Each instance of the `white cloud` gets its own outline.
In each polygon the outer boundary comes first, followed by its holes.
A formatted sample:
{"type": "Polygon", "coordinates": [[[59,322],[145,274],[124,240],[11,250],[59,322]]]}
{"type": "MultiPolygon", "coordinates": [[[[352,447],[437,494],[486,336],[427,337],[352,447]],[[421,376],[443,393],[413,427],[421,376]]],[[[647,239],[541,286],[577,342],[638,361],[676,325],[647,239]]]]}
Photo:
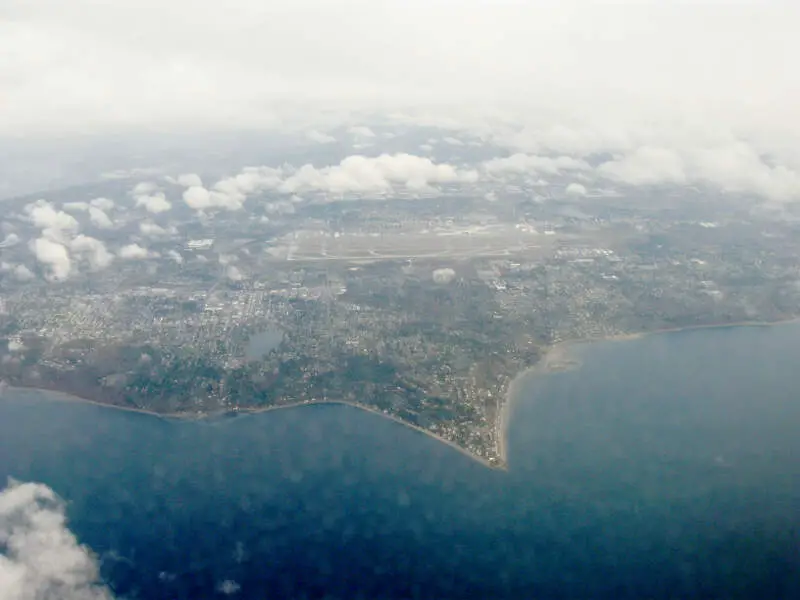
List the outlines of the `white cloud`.
{"type": "Polygon", "coordinates": [[[288,165],[280,168],[266,167],[248,167],[237,175],[220,180],[210,188],[194,186],[184,191],[183,198],[188,206],[199,211],[218,209],[239,210],[248,197],[266,190],[292,195],[290,201],[267,202],[264,206],[267,212],[294,212],[293,203],[302,202],[301,193],[316,192],[335,195],[350,194],[381,193],[397,188],[403,188],[413,191],[430,190],[437,185],[446,184],[473,183],[478,180],[478,173],[473,170],[465,170],[446,163],[436,163],[426,157],[401,153],[392,155],[386,154],[375,157],[352,155],[344,159],[337,165],[318,168],[309,164],[296,169],[288,165]]]}
{"type": "Polygon", "coordinates": [[[589,170],[590,166],[583,160],[567,156],[559,156],[555,157],[532,155],[517,153],[509,157],[492,159],[484,162],[483,167],[486,172],[493,175],[510,173],[515,174],[540,174],[556,175],[566,171],[580,171],[589,170]]]}
{"type": "Polygon", "coordinates": [[[112,594],[100,581],[97,559],[86,546],[81,545],[67,527],[64,503],[47,485],[11,482],[0,494],[0,596],[5,600],[111,600],[112,594]]]}
{"type": "Polygon", "coordinates": [[[101,173],[101,178],[109,180],[119,180],[139,178],[159,174],[162,169],[155,167],[135,167],[130,169],[118,169],[113,171],[101,173]]]}
{"type": "Polygon", "coordinates": [[[157,224],[149,222],[143,222],[139,224],[139,229],[141,234],[147,237],[159,237],[169,235],[171,231],[162,227],[157,224]]]}
{"type": "Polygon", "coordinates": [[[232,265],[228,265],[225,272],[227,278],[232,281],[240,281],[244,279],[244,276],[240,270],[236,266],[232,265]]]}
{"type": "Polygon", "coordinates": [[[237,209],[241,207],[241,202],[237,200],[230,202],[228,196],[220,193],[213,193],[207,189],[201,186],[193,186],[184,191],[183,198],[186,204],[191,208],[200,211],[217,208],[224,208],[237,209]]]}
{"type": "Polygon", "coordinates": [[[564,192],[569,196],[573,196],[578,197],[586,196],[587,190],[585,186],[577,182],[573,182],[568,184],[564,192]]]}
{"type": "Polygon", "coordinates": [[[15,246],[21,241],[19,237],[16,233],[12,232],[7,234],[5,238],[0,242],[0,248],[9,248],[15,246]]]}
{"type": "Polygon", "coordinates": [[[598,166],[596,172],[603,177],[631,185],[680,184],[698,184],[710,186],[717,190],[753,194],[774,202],[800,201],[800,170],[790,168],[783,164],[771,165],[749,144],[739,141],[727,143],[695,147],[675,147],[671,148],[644,146],[598,166]]]}
{"type": "Polygon", "coordinates": [[[183,187],[200,187],[203,185],[202,180],[199,175],[192,173],[179,175],[176,182],[183,187]]]}
{"type": "Polygon", "coordinates": [[[615,180],[633,185],[643,185],[663,183],[685,183],[687,178],[683,159],[677,152],[668,149],[648,146],[643,146],[630,154],[602,164],[597,168],[597,172],[601,175],[615,180]]]}
{"type": "Polygon", "coordinates": [[[183,192],[183,199],[188,206],[196,210],[205,210],[213,206],[212,204],[210,192],[205,188],[201,186],[193,186],[183,192]]]}
{"type": "Polygon", "coordinates": [[[144,182],[140,182],[135,185],[131,192],[134,197],[147,195],[157,191],[158,187],[156,183],[145,181],[144,182]]]}
{"type": "Polygon", "coordinates": [[[66,247],[62,244],[45,237],[35,239],[31,244],[31,249],[36,257],[37,261],[48,267],[49,271],[48,278],[55,280],[64,280],[69,277],[72,267],[71,260],[66,247]]]}
{"type": "MultiPolygon", "coordinates": [[[[25,207],[25,211],[33,224],[42,229],[42,236],[30,242],[29,247],[36,257],[37,261],[46,267],[48,271],[47,279],[59,281],[67,279],[73,271],[73,263],[70,251],[74,252],[80,260],[85,261],[94,271],[107,267],[113,259],[113,255],[107,251],[103,243],[95,238],[77,234],[79,227],[77,220],[67,212],[55,210],[49,202],[40,200],[25,207]]],[[[101,209],[85,203],[92,223],[99,227],[111,227],[112,223],[101,209]]],[[[25,271],[20,271],[18,277],[22,279],[30,278],[25,271]]],[[[84,211],[83,207],[75,210],[84,211]]]]}
{"type": "Polygon", "coordinates": [[[222,594],[228,596],[237,594],[241,589],[241,585],[237,582],[233,580],[223,580],[217,587],[217,591],[222,594]]]}
{"type": "Polygon", "coordinates": [[[91,223],[97,227],[103,229],[109,229],[114,227],[114,223],[103,210],[94,206],[90,206],[88,209],[91,223]]]}
{"type": "Polygon", "coordinates": [[[355,137],[360,138],[373,138],[377,136],[370,128],[366,126],[361,125],[359,126],[354,126],[349,128],[348,132],[355,137]]]}
{"type": "Polygon", "coordinates": [[[328,134],[313,129],[306,132],[306,137],[311,141],[321,144],[325,144],[335,142],[336,138],[328,134]]]}
{"type": "Polygon", "coordinates": [[[219,181],[210,189],[200,186],[193,186],[183,192],[183,199],[189,207],[199,211],[218,209],[235,210],[241,209],[248,196],[267,189],[275,189],[282,181],[282,169],[267,167],[247,167],[235,176],[225,178],[219,181]]]}
{"type": "MultiPolygon", "coordinates": [[[[782,123],[798,134],[798,74],[776,58],[800,55],[800,43],[795,34],[800,23],[800,7],[791,2],[674,2],[649,0],[618,4],[580,0],[496,3],[485,0],[465,0],[456,19],[451,2],[443,0],[379,0],[336,5],[320,0],[268,3],[251,0],[233,0],[224,8],[208,0],[117,0],[111,4],[86,0],[19,0],[7,8],[0,30],[4,99],[0,133],[42,134],[123,130],[143,131],[143,126],[175,129],[269,127],[283,119],[305,117],[303,132],[315,127],[308,122],[329,120],[332,108],[395,112],[409,106],[437,115],[437,123],[458,120],[461,113],[538,112],[557,122],[564,114],[590,118],[593,124],[609,123],[609,116],[639,118],[690,114],[780,133],[782,123]],[[182,22],[179,32],[167,24],[182,22]]],[[[347,123],[364,123],[355,114],[347,123]]]]}
{"type": "MultiPolygon", "coordinates": [[[[341,5],[320,0],[266,3],[255,0],[232,0],[224,7],[209,0],[117,0],[100,4],[92,0],[12,0],[0,24],[0,87],[3,91],[0,134],[43,137],[114,132],[282,129],[325,142],[329,131],[348,131],[356,143],[374,142],[373,125],[383,133],[387,121],[446,128],[454,139],[477,139],[531,155],[584,157],[598,153],[613,153],[616,161],[598,174],[623,182],[702,181],[723,189],[747,191],[781,201],[795,198],[796,174],[800,169],[800,71],[786,64],[786,57],[800,55],[800,4],[793,2],[681,2],[648,0],[632,3],[579,1],[498,3],[485,0],[464,0],[457,19],[447,0],[379,0],[341,5]],[[757,157],[769,155],[771,161],[756,161],[731,147],[745,140],[757,157]],[[661,149],[678,157],[672,165],[669,158],[637,155],[641,148],[661,149]],[[743,173],[724,172],[723,164],[743,166],[743,173]]],[[[207,196],[194,191],[192,203],[209,209],[241,206],[241,197],[191,181],[189,188],[207,189],[207,196]]],[[[146,177],[153,170],[133,169],[110,174],[115,177],[146,177]]],[[[155,195],[156,189],[142,189],[138,196],[155,195]]],[[[148,205],[165,208],[166,198],[148,205]]]]}
{"type": "Polygon", "coordinates": [[[35,278],[34,273],[27,267],[23,265],[18,265],[13,269],[13,273],[16,279],[20,281],[29,281],[35,278]]]}
{"type": "Polygon", "coordinates": [[[52,204],[44,200],[39,200],[25,206],[25,211],[28,215],[30,220],[36,227],[41,228],[45,237],[52,238],[57,240],[62,238],[65,234],[77,231],[79,227],[77,220],[71,215],[61,210],[57,211],[53,208],[52,204]]]}
{"type": "Polygon", "coordinates": [[[451,282],[455,278],[456,274],[452,268],[441,268],[435,269],[432,273],[432,278],[435,283],[444,284],[451,282]]]}
{"type": "Polygon", "coordinates": [[[72,212],[84,212],[88,210],[89,204],[85,202],[77,201],[79,202],[65,202],[62,206],[65,211],[72,212]]]}
{"type": "Polygon", "coordinates": [[[136,207],[144,207],[149,213],[158,214],[170,210],[172,206],[163,193],[159,192],[151,195],[142,195],[136,197],[136,207]]]}
{"type": "Polygon", "coordinates": [[[29,281],[35,278],[35,274],[30,269],[24,265],[15,265],[4,261],[0,263],[0,272],[9,273],[16,279],[19,281],[29,281]]]}
{"type": "Polygon", "coordinates": [[[214,185],[215,189],[228,194],[251,194],[259,191],[276,187],[283,175],[283,169],[263,166],[261,167],[250,167],[246,168],[236,176],[223,179],[218,182],[214,185]]]}
{"type": "Polygon", "coordinates": [[[395,185],[414,190],[422,190],[438,184],[475,181],[477,175],[473,172],[460,170],[452,165],[441,163],[434,163],[431,159],[408,154],[383,155],[374,158],[357,155],[347,157],[338,165],[318,169],[311,165],[305,165],[293,173],[282,182],[278,189],[286,193],[294,193],[308,191],[320,191],[335,194],[389,191],[395,185]]]}
{"type": "Polygon", "coordinates": [[[99,197],[90,201],[91,206],[95,207],[107,213],[108,212],[114,209],[116,203],[112,200],[104,197],[99,197]]]}
{"type": "Polygon", "coordinates": [[[156,254],[143,247],[142,247],[137,244],[133,243],[121,247],[118,253],[119,257],[126,260],[140,260],[156,256],[156,254]]]}
{"type": "Polygon", "coordinates": [[[167,200],[163,192],[159,190],[158,186],[152,182],[140,182],[130,191],[130,195],[134,198],[136,207],[142,207],[149,213],[157,214],[169,211],[172,207],[171,203],[167,200]]]}
{"type": "Polygon", "coordinates": [[[726,191],[752,193],[779,202],[800,200],[800,171],[789,168],[784,165],[771,166],[749,145],[741,142],[720,147],[691,150],[686,153],[689,173],[692,180],[708,183],[726,191]]]}
{"type": "Polygon", "coordinates": [[[551,114],[532,115],[525,119],[521,127],[514,126],[510,128],[502,126],[490,127],[488,134],[491,140],[497,145],[533,154],[556,155],[570,155],[583,156],[599,152],[611,152],[630,148],[635,142],[630,136],[629,131],[631,127],[640,134],[642,130],[640,126],[615,119],[596,122],[592,119],[587,120],[579,119],[573,122],[569,118],[557,119],[551,114]]]}
{"type": "Polygon", "coordinates": [[[294,199],[298,197],[293,195],[293,198],[289,200],[284,200],[273,202],[268,202],[263,205],[264,211],[268,214],[293,214],[296,212],[295,205],[298,202],[294,199]]]}
{"type": "Polygon", "coordinates": [[[184,263],[184,259],[182,255],[178,252],[174,250],[171,250],[167,252],[167,256],[176,263],[180,265],[184,263]]]}
{"type": "MultiPolygon", "coordinates": [[[[7,346],[9,352],[20,352],[25,350],[25,345],[20,341],[12,339],[8,339],[7,346]]],[[[2,585],[0,585],[0,589],[2,589],[2,585]]]]}
{"type": "Polygon", "coordinates": [[[114,259],[114,255],[108,251],[104,243],[98,239],[83,235],[77,235],[70,243],[70,250],[80,258],[86,261],[91,269],[95,271],[104,269],[110,265],[114,259]]]}

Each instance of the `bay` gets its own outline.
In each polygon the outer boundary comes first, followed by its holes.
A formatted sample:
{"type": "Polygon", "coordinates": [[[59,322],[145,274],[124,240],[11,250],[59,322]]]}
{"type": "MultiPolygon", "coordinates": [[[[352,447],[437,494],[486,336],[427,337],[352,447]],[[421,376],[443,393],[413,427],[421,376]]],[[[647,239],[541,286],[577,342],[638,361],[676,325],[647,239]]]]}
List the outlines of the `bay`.
{"type": "Polygon", "coordinates": [[[0,399],[0,477],[45,483],[66,499],[71,530],[100,556],[103,575],[121,598],[224,598],[222,581],[236,581],[238,598],[710,598],[800,598],[800,391],[800,327],[784,325],[695,330],[573,347],[581,368],[566,372],[524,377],[516,391],[508,434],[509,471],[493,471],[423,434],[349,406],[313,406],[201,421],[171,420],[56,399],[40,391],[13,390],[0,399]]]}

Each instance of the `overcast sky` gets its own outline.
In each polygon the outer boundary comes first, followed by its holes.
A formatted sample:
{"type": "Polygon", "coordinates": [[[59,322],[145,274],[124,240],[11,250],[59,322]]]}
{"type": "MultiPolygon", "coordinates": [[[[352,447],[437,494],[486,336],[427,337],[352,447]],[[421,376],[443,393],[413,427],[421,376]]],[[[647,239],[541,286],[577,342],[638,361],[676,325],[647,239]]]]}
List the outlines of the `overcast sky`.
{"type": "MultiPolygon", "coordinates": [[[[182,177],[183,194],[169,196],[154,183],[124,198],[144,220],[142,236],[169,235],[167,219],[174,208],[185,205],[197,212],[252,209],[247,199],[266,190],[291,204],[303,195],[384,194],[400,189],[429,192],[441,184],[504,189],[523,177],[538,182],[559,177],[560,192],[581,196],[610,187],[699,186],[712,192],[744,194],[781,216],[786,204],[800,201],[800,41],[800,2],[631,0],[624,5],[582,0],[535,1],[459,0],[0,0],[0,159],[0,194],[26,193],[103,175],[74,142],[73,134],[96,134],[86,142],[94,148],[121,147],[134,131],[146,150],[126,154],[112,169],[140,179],[145,172],[182,177]],[[231,133],[240,145],[243,130],[265,145],[263,131],[281,131],[271,139],[306,140],[300,157],[276,141],[282,155],[264,157],[266,165],[235,164],[228,173],[209,174],[198,163],[169,174],[153,140],[168,138],[152,132],[192,132],[185,138],[219,151],[208,131],[231,133]],[[391,146],[387,122],[435,125],[444,130],[425,129],[425,138],[401,137],[405,146],[391,146]],[[18,158],[27,145],[52,153],[43,159],[18,158]],[[326,144],[333,147],[325,164],[305,164],[326,144]],[[461,150],[479,147],[470,163],[461,150]]],[[[43,200],[26,206],[28,217],[42,233],[30,246],[52,279],[66,279],[79,268],[104,269],[114,260],[146,259],[152,254],[135,240],[112,250],[80,231],[87,221],[96,228],[113,229],[116,209],[86,204],[60,208],[43,200]]]]}
{"type": "Polygon", "coordinates": [[[304,101],[305,105],[388,110],[401,106],[436,105],[448,109],[502,109],[549,115],[544,109],[600,122],[643,120],[713,122],[785,137],[800,130],[800,72],[793,63],[800,54],[800,2],[714,2],[638,0],[621,5],[575,0],[552,2],[485,0],[73,0],[0,0],[0,134],[47,135],[68,132],[122,131],[130,128],[195,129],[277,125],[282,117],[274,111],[276,101],[304,101]]]}

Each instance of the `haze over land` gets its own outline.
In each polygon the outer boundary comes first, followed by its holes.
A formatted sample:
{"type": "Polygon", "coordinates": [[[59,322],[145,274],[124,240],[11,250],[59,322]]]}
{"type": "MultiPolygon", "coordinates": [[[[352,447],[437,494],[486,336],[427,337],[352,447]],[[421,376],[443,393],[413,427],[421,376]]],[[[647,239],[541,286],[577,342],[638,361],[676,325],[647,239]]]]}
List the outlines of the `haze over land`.
{"type": "MultiPolygon", "coordinates": [[[[18,173],[27,152],[44,152],[36,142],[57,139],[60,156],[77,141],[90,147],[134,145],[118,168],[162,167],[164,139],[141,139],[159,132],[255,131],[298,134],[318,142],[330,141],[330,128],[362,124],[366,118],[421,124],[473,134],[500,155],[516,152],[579,156],[608,152],[619,158],[604,174],[633,184],[706,182],[756,193],[779,203],[798,198],[799,75],[790,62],[800,51],[795,32],[800,19],[800,8],[785,2],[702,3],[646,1],[623,7],[575,0],[553,3],[466,1],[457,5],[442,1],[255,2],[121,1],[110,4],[87,1],[11,0],[0,14],[0,72],[3,90],[0,130],[11,164],[18,173]]],[[[34,191],[58,173],[40,172],[12,191],[34,191]]],[[[185,149],[203,143],[195,138],[185,149]]]]}

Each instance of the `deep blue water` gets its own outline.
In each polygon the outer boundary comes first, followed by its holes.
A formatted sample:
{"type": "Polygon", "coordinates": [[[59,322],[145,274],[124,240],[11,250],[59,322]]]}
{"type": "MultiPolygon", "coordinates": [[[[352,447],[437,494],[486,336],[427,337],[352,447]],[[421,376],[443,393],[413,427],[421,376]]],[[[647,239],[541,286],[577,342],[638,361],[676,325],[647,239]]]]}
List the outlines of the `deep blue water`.
{"type": "Polygon", "coordinates": [[[46,483],[67,499],[71,530],[103,558],[103,574],[119,595],[131,598],[214,598],[220,581],[233,580],[242,586],[238,598],[799,598],[800,589],[800,326],[689,331],[580,347],[581,369],[525,380],[515,401],[509,434],[509,472],[492,471],[428,437],[371,414],[344,406],[316,406],[202,422],[171,421],[88,405],[53,401],[40,392],[16,391],[0,399],[0,476],[46,483]]]}

